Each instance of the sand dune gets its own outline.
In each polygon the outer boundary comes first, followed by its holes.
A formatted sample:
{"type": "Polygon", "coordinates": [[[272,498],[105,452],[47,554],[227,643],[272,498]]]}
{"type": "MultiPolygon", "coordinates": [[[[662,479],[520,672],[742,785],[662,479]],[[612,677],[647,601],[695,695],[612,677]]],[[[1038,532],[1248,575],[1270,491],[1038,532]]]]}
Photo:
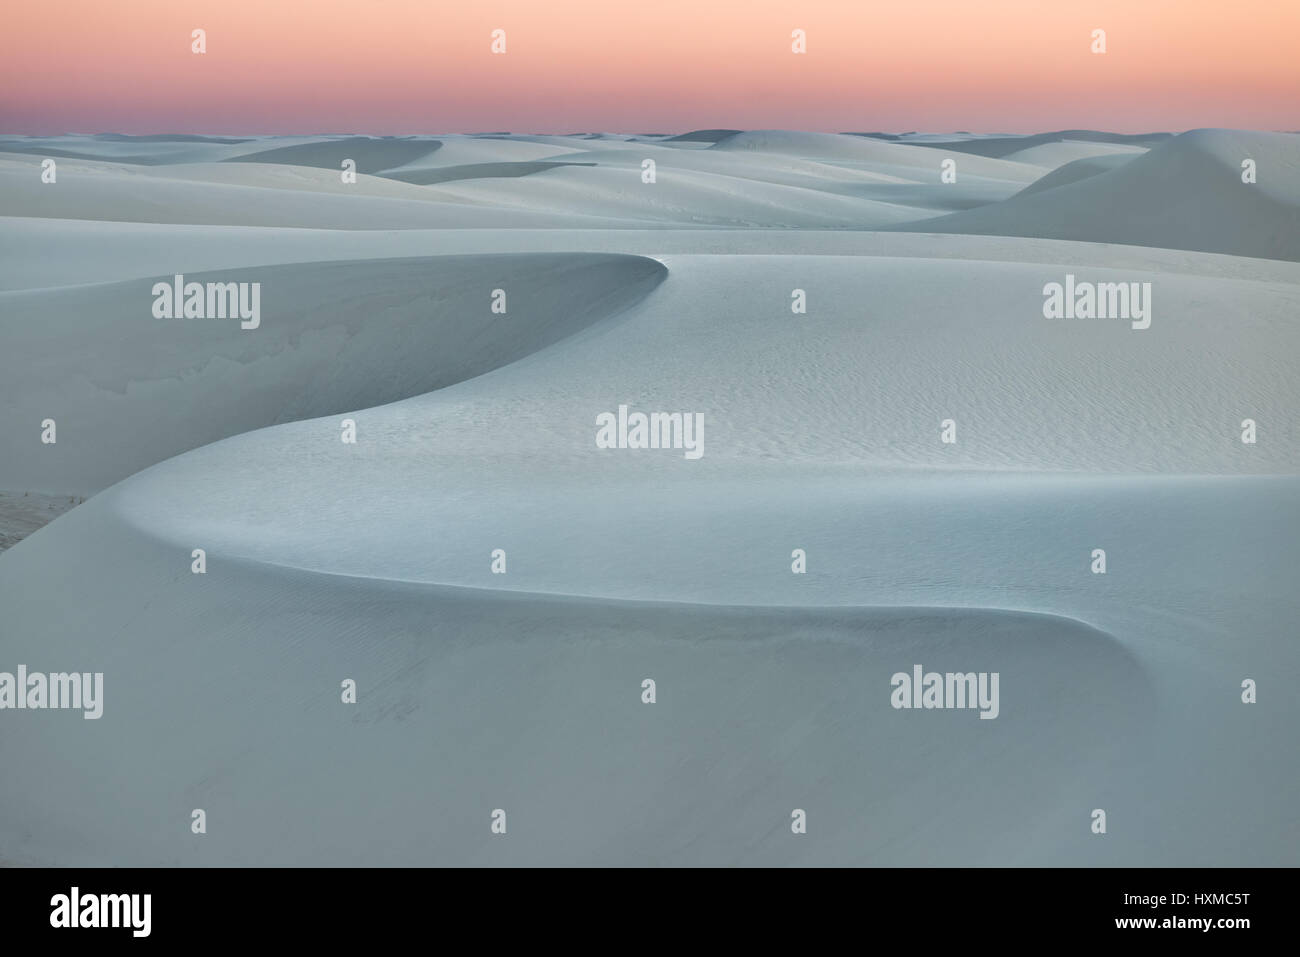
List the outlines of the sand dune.
{"type": "Polygon", "coordinates": [[[421,185],[432,185],[456,180],[506,178],[518,177],[566,166],[595,166],[596,163],[532,161],[515,162],[479,163],[396,170],[387,172],[385,176],[391,179],[421,185]]]}
{"type": "Polygon", "coordinates": [[[317,190],[273,189],[244,184],[266,177],[254,165],[249,179],[236,182],[197,182],[145,175],[111,167],[82,168],[77,175],[66,169],[55,190],[42,189],[38,167],[29,161],[0,164],[0,190],[5,196],[5,210],[9,215],[118,221],[355,229],[530,227],[603,225],[614,228],[627,223],[575,213],[550,213],[514,208],[471,206],[464,201],[442,202],[428,193],[412,194],[410,198],[365,195],[367,190],[390,192],[417,189],[409,185],[390,182],[353,191],[337,175],[325,172],[285,174],[302,182],[333,183],[337,195],[320,195],[317,190]]]}
{"type": "MultiPolygon", "coordinates": [[[[461,136],[440,137],[438,149],[414,160],[392,166],[387,172],[391,174],[403,174],[418,170],[435,169],[448,166],[468,166],[480,164],[537,162],[550,160],[557,156],[572,153],[580,144],[572,142],[568,145],[555,145],[514,139],[461,136]]],[[[583,153],[590,150],[583,142],[583,153]]]]}
{"type": "Polygon", "coordinates": [[[1138,154],[1120,153],[1111,153],[1084,157],[1067,162],[1053,169],[1047,174],[1023,189],[1019,195],[1030,195],[1079,181],[1095,175],[1116,169],[1131,161],[1138,154]]]}
{"type": "Polygon", "coordinates": [[[692,134],[495,134],[435,137],[3,137],[0,149],[0,548],[0,667],[104,672],[103,717],[51,711],[0,721],[0,747],[23,773],[0,775],[0,859],[17,864],[607,864],[1284,865],[1296,862],[1294,735],[1300,705],[1281,682],[1296,669],[1300,381],[1297,138],[1208,130],[1165,139],[1073,131],[1026,136],[703,131],[692,134]],[[261,322],[154,318],[152,286],[179,271],[190,281],[260,282],[261,322]],[[924,669],[1000,674],[999,714],[892,707],[891,675],[924,669]],[[702,452],[597,448],[596,417],[621,406],[703,415],[702,452]],[[1045,318],[1044,286],[1064,279],[1150,285],[1150,321],[1045,318]],[[510,840],[492,838],[491,809],[508,810],[510,840]],[[336,174],[345,150],[363,173],[346,187],[336,174]],[[1258,706],[1239,702],[1243,677],[1262,681],[1258,706]],[[39,181],[43,157],[61,157],[57,185],[39,181]],[[1108,810],[1111,834],[1089,833],[1095,807],[1108,810]],[[1240,182],[1240,157],[1257,160],[1258,184],[1240,182]],[[207,811],[208,835],[190,834],[190,810],[207,811]],[[808,834],[790,834],[791,809],[807,810],[808,834]],[[44,418],[58,420],[58,443],[39,442],[44,418]],[[1257,444],[1239,441],[1245,417],[1259,421],[1257,444]],[[940,442],[940,421],[952,417],[959,441],[940,442]],[[357,681],[356,705],[339,700],[345,678],[357,681]],[[356,423],[356,444],[339,441],[343,417],[356,423]],[[1090,570],[1095,548],[1107,550],[1107,574],[1090,570]],[[956,159],[957,182],[938,179],[945,158],[956,159]]]}
{"type": "Polygon", "coordinates": [[[64,171],[77,176],[114,175],[138,179],[148,177],[194,185],[185,187],[202,193],[207,187],[217,185],[283,191],[305,190],[348,198],[365,197],[386,198],[419,202],[446,202],[449,197],[399,180],[393,177],[359,174],[354,183],[343,184],[338,167],[332,169],[269,163],[195,162],[136,170],[129,167],[97,163],[64,171]]]}
{"type": "Polygon", "coordinates": [[[1023,235],[1172,247],[1289,260],[1300,260],[1300,139],[1296,134],[1204,130],[1185,133],[1154,147],[1146,154],[1112,170],[1052,189],[1021,195],[994,206],[957,213],[904,228],[943,232],[1023,235]],[[1242,182],[1242,161],[1253,158],[1258,168],[1258,183],[1248,184],[1242,182]]]}
{"type": "MultiPolygon", "coordinates": [[[[1294,474],[1300,464],[1287,412],[1300,398],[1295,286],[1152,275],[1171,319],[1144,332],[1110,324],[1074,325],[1042,319],[1040,289],[1057,267],[822,257],[667,256],[668,277],[645,301],[548,349],[453,387],[354,415],[361,438],[356,448],[339,444],[337,420],[314,420],[232,438],[136,476],[118,497],[141,524],[183,536],[192,518],[227,511],[229,462],[263,461],[257,496],[241,505],[241,518],[217,528],[203,519],[205,537],[224,554],[337,574],[484,586],[484,570],[456,552],[420,548],[425,528],[438,527],[453,541],[508,539],[529,552],[562,550],[562,556],[513,572],[509,587],[537,591],[735,603],[754,601],[755,592],[697,588],[695,566],[674,559],[648,577],[644,555],[666,511],[744,555],[753,547],[743,529],[756,511],[793,537],[821,523],[790,501],[731,512],[725,503],[737,485],[755,499],[767,473],[778,487],[794,472],[800,498],[815,476],[899,472],[1294,474]],[[701,409],[707,422],[706,452],[692,463],[679,452],[612,454],[595,446],[595,416],[623,402],[642,409],[701,409]],[[297,496],[303,482],[350,506],[359,519],[343,544],[331,512],[297,496]],[[797,283],[821,291],[805,320],[786,318],[788,290],[797,283]],[[1251,448],[1238,442],[1238,422],[1247,415],[1270,424],[1270,441],[1251,448]],[[632,531],[623,545],[600,544],[607,514],[632,531]],[[940,421],[952,414],[962,431],[955,447],[938,441],[940,421]],[[958,290],[984,303],[978,311],[950,312],[958,290]],[[790,364],[782,376],[769,371],[777,354],[790,364]],[[426,492],[430,480],[449,492],[431,501],[426,492]],[[621,514],[621,501],[643,502],[643,509],[621,514]],[[406,518],[394,527],[380,518],[395,511],[406,518]]],[[[777,561],[759,595],[795,588],[785,601],[814,589],[777,561]]],[[[832,578],[820,603],[844,592],[832,578]]]]}
{"type": "Polygon", "coordinates": [[[667,137],[668,141],[681,142],[692,142],[713,143],[740,132],[739,130],[723,129],[710,129],[706,130],[698,130],[667,137]]]}
{"type": "MultiPolygon", "coordinates": [[[[673,275],[652,301],[593,345],[580,344],[474,387],[474,416],[456,430],[453,456],[493,457],[507,427],[514,455],[550,463],[551,420],[564,423],[563,465],[590,470],[590,419],[625,390],[648,397],[688,396],[717,422],[707,463],[751,459],[898,467],[1254,473],[1292,471],[1299,465],[1285,412],[1300,400],[1300,331],[1286,320],[1300,302],[1295,286],[1152,273],[1153,328],[1139,333],[1122,321],[1052,322],[1042,318],[1043,284],[1063,278],[1062,267],[872,258],[664,256],[673,275]],[[1271,422],[1275,440],[1250,450],[1236,443],[1230,409],[1271,422]],[[800,356],[799,372],[775,390],[765,370],[773,352],[800,356]],[[955,448],[934,441],[938,422],[962,409],[964,436],[955,448]],[[793,288],[812,289],[808,319],[786,318],[793,288]],[[527,397],[544,383],[572,381],[547,404],[527,397]],[[934,378],[923,394],[907,384],[926,374],[934,378]],[[732,355],[725,369],[711,364],[720,349],[732,355]],[[1057,401],[1043,404],[1040,391],[1050,381],[1057,401]],[[961,294],[971,302],[960,313],[950,311],[961,294]]],[[[17,414],[0,434],[17,468],[0,486],[85,493],[187,448],[273,422],[358,409],[429,391],[504,365],[637,301],[665,268],[650,259],[522,256],[266,266],[188,279],[263,282],[263,327],[250,332],[217,320],[154,320],[150,288],[161,276],[110,285],[1,294],[14,329],[1,388],[17,414]],[[80,438],[54,455],[31,457],[33,426],[57,407],[80,438]],[[199,405],[242,410],[232,422],[210,413],[196,434],[168,394],[204,396],[199,405]],[[382,320],[356,329],[354,288],[384,288],[382,320]],[[518,319],[489,314],[490,291],[507,284],[518,319]],[[137,431],[134,404],[159,411],[169,426],[137,431]],[[70,343],[39,364],[22,357],[51,352],[50,342],[70,343]],[[499,354],[492,335],[512,337],[499,354]]],[[[1130,279],[1112,268],[1089,272],[1097,281],[1130,279]]],[[[445,393],[460,409],[468,398],[445,393]]]]}
{"type": "Polygon", "coordinates": [[[841,230],[748,230],[659,226],[619,229],[467,229],[348,230],[144,223],[8,217],[0,220],[0,290],[36,289],[183,273],[288,263],[505,252],[552,252],[559,248],[606,251],[648,256],[672,254],[833,256],[870,256],[1045,264],[1076,268],[1122,269],[1263,282],[1300,283],[1300,263],[1146,247],[1023,238],[841,230]]]}
{"type": "Polygon", "coordinates": [[[345,159],[353,159],[358,173],[370,173],[413,162],[426,157],[441,147],[441,141],[426,139],[348,137],[341,139],[279,147],[229,157],[226,162],[272,163],[339,170],[345,159]]]}
{"type": "Polygon", "coordinates": [[[438,188],[449,197],[477,204],[503,204],[537,214],[577,212],[594,217],[618,217],[630,222],[713,225],[846,228],[873,227],[913,220],[923,213],[915,208],[889,203],[674,167],[662,168],[653,185],[642,182],[639,170],[564,166],[522,178],[446,182],[438,188]]]}
{"type": "MultiPolygon", "coordinates": [[[[116,565],[128,564],[150,597],[112,654],[152,664],[123,676],[92,736],[70,721],[35,724],[12,745],[31,776],[0,781],[0,801],[25,823],[24,834],[6,834],[6,857],[17,862],[220,864],[252,863],[487,864],[976,862],[1005,860],[1005,835],[1049,823],[1062,791],[1087,789],[1108,755],[1107,740],[1149,713],[1149,678],[1110,637],[1066,619],[972,610],[744,609],[500,596],[337,579],[229,564],[202,583],[176,581],[168,551],[110,525],[102,510],[78,514],[76,574],[104,555],[94,543],[112,539],[116,565]],[[936,753],[930,717],[892,711],[885,697],[862,693],[918,659],[939,663],[1014,656],[1038,680],[1032,699],[1019,698],[997,719],[1030,743],[1012,751],[973,712],[948,725],[936,753]],[[212,842],[174,840],[166,823],[176,807],[208,809],[212,842]],[[79,800],[71,810],[36,801],[29,781],[37,778],[82,795],[115,795],[113,800],[79,800]],[[807,806],[820,836],[805,846],[780,838],[792,806],[807,806]],[[507,808],[513,841],[495,845],[481,822],[485,806],[507,808]],[[1054,738],[1084,720],[1096,731],[1095,743],[1063,752],[1054,738]],[[363,688],[357,709],[340,711],[334,693],[343,674],[363,688]],[[992,765],[1019,783],[1013,797],[969,770],[992,765]],[[664,691],[653,709],[639,703],[640,681],[651,674],[664,691]],[[206,641],[191,647],[179,622],[202,622],[206,641]],[[729,674],[730,693],[719,696],[710,675],[729,674]]],[[[84,614],[73,605],[40,624],[24,620],[13,653],[63,657],[80,653],[68,640],[84,614]]],[[[42,565],[43,551],[74,530],[67,521],[30,541],[26,564],[0,578],[3,599],[42,565]]],[[[127,612],[109,586],[111,570],[85,598],[112,618],[127,612]]],[[[1016,855],[1029,862],[1087,846],[1083,838],[1022,847],[1016,855]]]]}
{"type": "MultiPolygon", "coordinates": [[[[264,149],[267,137],[214,137],[186,135],[128,136],[110,134],[49,137],[0,136],[0,151],[41,156],[65,157],[152,166],[214,161],[264,149]]],[[[277,137],[273,139],[277,146],[319,142],[319,137],[277,137]]]]}
{"type": "Polygon", "coordinates": [[[13,414],[0,422],[0,487],[89,493],[179,452],[240,432],[284,421],[358,409],[434,390],[529,354],[631,304],[661,280],[665,269],[654,260],[596,254],[531,254],[270,266],[217,275],[189,273],[185,281],[260,282],[265,291],[259,328],[242,330],[238,319],[155,319],[151,286],[172,276],[105,285],[1,294],[11,347],[0,359],[0,396],[13,414]],[[56,446],[41,447],[31,425],[53,415],[64,436],[56,446]],[[490,291],[505,282],[512,297],[507,315],[492,314],[490,291]]]}
{"type": "MultiPolygon", "coordinates": [[[[639,528],[612,541],[602,507],[584,514],[598,557],[638,552],[643,588],[662,588],[664,571],[681,563],[698,588],[790,586],[785,547],[795,530],[818,559],[816,596],[998,596],[998,605],[1082,606],[1109,634],[1068,619],[973,608],[740,607],[591,600],[322,576],[240,561],[213,547],[206,577],[188,574],[189,548],[229,523],[254,478],[226,469],[228,506],[196,505],[185,543],[157,540],[117,489],[96,497],[0,557],[0,599],[18,611],[6,650],[26,660],[94,660],[117,679],[92,737],[71,721],[34,723],[9,748],[33,774],[0,782],[0,798],[26,826],[3,834],[9,860],[91,863],[678,863],[950,864],[1286,862],[1290,851],[1276,840],[1292,769],[1267,757],[1298,715],[1288,699],[1250,722],[1213,684],[1225,670],[1286,668],[1293,599],[1275,600],[1242,631],[1240,614],[1282,583],[1296,546],[1266,505],[1295,499],[1294,479],[1274,488],[1069,481],[932,485],[814,486],[798,500],[825,508],[822,524],[791,513],[791,484],[784,503],[764,493],[713,505],[684,489],[646,500],[647,486],[619,499],[657,505],[664,539],[675,532],[661,517],[694,500],[700,518],[730,518],[745,539],[717,539],[718,527],[690,523],[691,539],[657,551],[639,528]],[[999,718],[891,710],[888,676],[917,664],[946,669],[995,667],[1003,675],[999,718]],[[1214,571],[1214,586],[1180,591],[1186,566],[1170,560],[1207,542],[1212,526],[1251,543],[1252,560],[1214,571]],[[1143,573],[1090,583],[1062,544],[1100,536],[1143,573]],[[1212,830],[1201,842],[1180,841],[1190,821],[1213,818],[1225,804],[1247,810],[1248,825],[1212,830]],[[1097,844],[1078,822],[1099,805],[1123,822],[1125,841],[1097,844]],[[494,846],[479,822],[489,808],[505,807],[521,841],[494,846]],[[821,834],[805,846],[781,837],[792,807],[806,808],[821,834]],[[79,600],[37,610],[29,599],[50,581],[77,582],[79,600]],[[190,807],[204,807],[222,840],[195,843],[183,826],[190,807]],[[336,693],[342,676],[359,681],[359,706],[342,710],[336,693]],[[64,807],[38,797],[53,784],[84,797],[64,807]],[[1052,531],[1035,539],[998,532],[1024,520],[1052,531]],[[841,560],[867,539],[878,559],[865,567],[841,560]],[[984,543],[980,578],[955,542],[984,543]],[[655,677],[660,699],[652,709],[638,700],[642,678],[655,677]],[[754,523],[747,510],[790,517],[788,529],[754,523]]],[[[506,543],[518,570],[563,569],[553,550],[537,552],[485,524],[478,539],[428,523],[431,548],[462,549],[488,580],[485,545],[506,543]]],[[[357,550],[350,532],[375,518],[374,503],[324,495],[341,529],[334,546],[357,550]]],[[[425,523],[389,504],[383,522],[425,523]]],[[[301,482],[300,499],[326,491],[301,482]]]]}
{"type": "MultiPolygon", "coordinates": [[[[747,131],[719,140],[711,149],[722,151],[753,151],[777,154],[788,154],[826,162],[867,164],[888,169],[933,170],[935,180],[943,156],[941,150],[855,136],[784,131],[747,131]]],[[[958,153],[954,158],[959,161],[959,168],[973,175],[1027,183],[1042,173],[1032,166],[1011,161],[958,153]]]]}
{"type": "Polygon", "coordinates": [[[1078,160],[1102,157],[1118,157],[1133,158],[1146,152],[1145,148],[1131,145],[1087,142],[1083,141],[1063,141],[1054,143],[1046,143],[1016,151],[1006,155],[1004,159],[1041,166],[1053,170],[1078,160]]]}
{"type": "Polygon", "coordinates": [[[1083,130],[1070,130],[1056,132],[1018,136],[979,136],[949,137],[941,136],[907,137],[905,141],[993,158],[1009,158],[1016,153],[1052,144],[1085,143],[1143,148],[1149,148],[1171,137],[1170,133],[1124,134],[1083,130]]]}

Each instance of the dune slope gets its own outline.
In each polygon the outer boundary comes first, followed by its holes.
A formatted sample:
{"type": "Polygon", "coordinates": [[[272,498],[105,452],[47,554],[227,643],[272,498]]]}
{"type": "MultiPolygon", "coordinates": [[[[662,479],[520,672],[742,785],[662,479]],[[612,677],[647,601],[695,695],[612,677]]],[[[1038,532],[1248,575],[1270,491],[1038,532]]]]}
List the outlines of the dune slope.
{"type": "Polygon", "coordinates": [[[1300,266],[1291,250],[1296,138],[1209,130],[1168,139],[1073,132],[1011,137],[710,130],[686,136],[499,134],[394,140],[329,137],[0,138],[0,546],[0,670],[103,673],[103,711],[0,712],[0,863],[38,865],[415,864],[1290,865],[1300,860],[1295,739],[1300,498],[1300,266]],[[190,281],[259,282],[260,321],[155,318],[152,286],[179,271],[190,281]],[[1047,319],[1044,287],[1068,279],[1146,287],[1147,329],[1124,318],[1047,319]],[[601,448],[597,420],[624,407],[698,421],[695,448],[601,448]],[[895,676],[915,670],[999,677],[997,700],[895,708],[895,676]],[[339,180],[340,149],[367,161],[354,185],[339,180]],[[67,154],[56,183],[41,183],[41,158],[67,154]],[[1258,184],[1241,183],[1239,156],[1257,160],[1258,184]],[[508,836],[490,833],[493,809],[508,813],[508,836]],[[58,420],[58,443],[39,441],[45,418],[58,420]],[[1090,832],[1095,808],[1107,810],[1108,834],[1090,832]],[[190,832],[193,809],[207,812],[207,834],[190,832]],[[1259,681],[1258,703],[1242,703],[1244,680],[1259,681]]]}
{"type": "Polygon", "coordinates": [[[1185,133],[1155,146],[1146,154],[1110,171],[1039,192],[1025,192],[1001,203],[899,227],[907,230],[1029,236],[1146,245],[1221,252],[1275,259],[1300,260],[1300,138],[1297,134],[1204,130],[1185,133]],[[1257,183],[1242,182],[1242,163],[1249,159],[1257,165],[1257,183]]]}
{"type": "Polygon", "coordinates": [[[490,255],[297,264],[185,275],[186,282],[261,283],[260,326],[244,330],[239,319],[159,319],[153,313],[155,282],[173,283],[171,275],[117,283],[0,294],[10,348],[0,355],[0,401],[14,413],[0,421],[0,487],[88,494],[176,453],[234,434],[280,422],[354,410],[434,390],[513,361],[628,307],[663,279],[665,267],[647,258],[598,254],[490,255]],[[39,443],[39,423],[49,416],[56,420],[59,440],[54,446],[39,443]],[[492,312],[493,290],[505,286],[507,313],[492,312]]]}

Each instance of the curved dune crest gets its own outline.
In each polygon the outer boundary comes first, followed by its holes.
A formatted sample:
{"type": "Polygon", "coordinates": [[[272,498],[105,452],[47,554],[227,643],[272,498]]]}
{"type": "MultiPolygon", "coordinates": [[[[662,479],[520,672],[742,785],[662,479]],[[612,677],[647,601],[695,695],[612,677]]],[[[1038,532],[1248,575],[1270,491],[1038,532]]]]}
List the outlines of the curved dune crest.
{"type": "MultiPolygon", "coordinates": [[[[1286,320],[1300,299],[1296,286],[1153,273],[1160,311],[1146,332],[1112,321],[1053,321],[1042,317],[1042,285],[1063,275],[1062,266],[861,257],[665,256],[671,276],[645,301],[526,359],[430,394],[354,413],[363,443],[341,445],[336,420],[309,420],[238,436],[164,463],[115,489],[114,504],[131,524],[179,545],[200,536],[225,555],[356,576],[605,597],[750,603],[898,601],[897,591],[872,592],[901,568],[913,569],[902,581],[945,580],[952,599],[954,570],[910,564],[921,539],[999,537],[999,522],[1062,521],[1014,498],[1037,487],[1022,473],[1110,473],[1117,486],[1134,473],[1295,474],[1296,446],[1285,439],[1286,416],[1297,403],[1297,328],[1286,320]],[[702,458],[691,462],[680,449],[610,449],[597,446],[597,415],[632,410],[699,413],[704,419],[702,458]],[[1279,440],[1246,447],[1225,410],[1241,407],[1282,430],[1279,440]],[[816,335],[782,313],[795,280],[816,290],[816,335]],[[819,542],[823,572],[805,579],[789,574],[789,550],[808,538],[819,542]],[[256,494],[222,476],[247,461],[261,461],[256,494]],[[490,574],[487,555],[500,546],[520,560],[506,576],[490,574]],[[714,564],[766,553],[763,565],[715,577],[714,564]],[[863,577],[862,542],[893,543],[863,577]],[[955,414],[959,442],[942,444],[939,423],[955,414]],[[456,548],[427,548],[433,530],[456,548]],[[973,304],[954,316],[958,292],[973,304]],[[350,522],[340,526],[334,507],[346,508],[350,522]],[[682,550],[683,534],[702,545],[682,550]]],[[[1044,568],[1015,562],[1007,570],[1012,581],[1044,579],[1044,568]]]]}
{"type": "Polygon", "coordinates": [[[259,327],[241,330],[239,319],[159,319],[152,314],[154,282],[173,283],[173,276],[89,286],[0,294],[12,348],[0,353],[0,397],[13,414],[0,419],[0,487],[86,492],[98,489],[179,452],[266,425],[374,406],[434,390],[508,364],[632,305],[663,280],[667,269],[654,259],[626,255],[536,253],[332,262],[267,266],[185,275],[185,282],[261,283],[259,327]],[[60,421],[60,443],[44,456],[33,454],[28,425],[51,414],[60,421]],[[505,315],[492,312],[492,289],[508,289],[505,315]]]}
{"type": "Polygon", "coordinates": [[[21,609],[7,650],[24,661],[101,660],[103,636],[113,635],[100,720],[32,721],[6,741],[6,754],[24,773],[0,777],[0,849],[14,863],[67,864],[859,863],[1047,861],[1080,845],[1067,829],[1020,852],[1025,836],[1070,808],[1061,792],[1084,787],[1113,750],[1109,742],[1149,714],[1149,680],[1141,665],[1112,638],[1069,619],[977,609],[887,608],[850,609],[713,607],[506,595],[331,578],[213,560],[206,577],[174,574],[175,552],[116,528],[96,499],[0,558],[0,603],[21,609]],[[997,661],[1001,681],[958,709],[918,710],[893,708],[891,675],[914,670],[972,673],[997,661]],[[87,576],[86,600],[39,613],[15,597],[50,574],[87,576]],[[780,823],[795,805],[815,809],[808,842],[782,841],[780,823]],[[205,807],[222,840],[193,841],[185,824],[191,807],[205,807]],[[507,808],[512,839],[495,843],[483,822],[492,807],[507,808]],[[341,705],[338,690],[343,677],[356,681],[358,704],[341,705]],[[657,682],[657,704],[642,704],[642,680],[657,682]],[[65,556],[61,548],[73,535],[81,545],[65,556]]]}

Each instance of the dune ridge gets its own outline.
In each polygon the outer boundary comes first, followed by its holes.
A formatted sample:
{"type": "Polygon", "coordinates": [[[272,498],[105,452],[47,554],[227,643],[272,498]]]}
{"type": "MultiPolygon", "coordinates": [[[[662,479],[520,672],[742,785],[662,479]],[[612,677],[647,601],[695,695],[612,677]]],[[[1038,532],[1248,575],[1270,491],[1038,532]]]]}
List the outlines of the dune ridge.
{"type": "Polygon", "coordinates": [[[351,136],[0,137],[0,592],[0,667],[103,672],[103,716],[50,712],[0,718],[0,746],[19,773],[0,775],[0,860],[21,865],[1287,865],[1297,860],[1293,742],[1300,704],[1284,687],[1297,668],[1300,459],[1292,412],[1300,403],[1300,265],[1294,226],[1300,154],[1294,136],[1217,130],[1180,134],[823,134],[715,129],[682,134],[351,136]],[[181,273],[187,280],[261,284],[261,324],[154,317],[152,286],[181,273]],[[1043,290],[1064,280],[1149,285],[1150,321],[1046,318],[1043,290]],[[701,416],[700,451],[601,447],[596,418],[622,408],[701,416]],[[998,706],[896,707],[894,677],[915,670],[999,677],[998,706]],[[509,841],[488,831],[492,808],[509,811],[509,841]],[[1240,703],[1244,677],[1261,680],[1260,704],[1240,703]],[[1091,834],[1089,813],[1108,811],[1112,833],[1091,834]],[[189,833],[194,807],[207,809],[208,836],[189,833]],[[1258,161],[1258,183],[1240,182],[1241,157],[1258,161]],[[793,808],[807,810],[807,834],[789,832],[793,808]],[[58,419],[58,443],[40,442],[45,418],[58,419]],[[41,182],[44,158],[57,159],[58,183],[41,182]]]}
{"type": "Polygon", "coordinates": [[[1180,248],[1300,261],[1300,140],[1296,134],[1201,130],[1185,133],[1157,145],[1146,154],[1095,176],[1036,192],[1026,191],[999,204],[901,227],[928,231],[1023,235],[1180,248]],[[1242,161],[1254,160],[1260,171],[1257,184],[1242,183],[1242,161]]]}
{"type": "MultiPolygon", "coordinates": [[[[1,293],[12,348],[0,358],[0,399],[15,413],[0,422],[1,487],[90,493],[179,452],[248,430],[329,413],[343,413],[429,392],[526,356],[630,306],[664,279],[666,267],[649,258],[616,255],[528,253],[274,265],[238,271],[239,281],[263,283],[266,326],[248,332],[237,321],[154,318],[152,287],[156,280],[172,283],[172,276],[54,290],[1,293]],[[65,444],[52,456],[31,456],[27,424],[44,409],[56,409],[65,422],[65,444]],[[492,313],[490,290],[508,275],[514,310],[504,316],[492,313]],[[51,313],[74,318],[72,326],[52,326],[40,318],[51,313]],[[197,423],[191,409],[204,410],[197,423]]],[[[230,274],[190,273],[186,281],[229,281],[230,274]]]]}

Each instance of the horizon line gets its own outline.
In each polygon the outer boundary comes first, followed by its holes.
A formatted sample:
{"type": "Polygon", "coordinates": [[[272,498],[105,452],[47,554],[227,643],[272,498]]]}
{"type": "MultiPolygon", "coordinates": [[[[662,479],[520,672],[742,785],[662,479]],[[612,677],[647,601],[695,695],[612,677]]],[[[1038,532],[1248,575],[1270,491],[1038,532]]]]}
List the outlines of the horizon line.
{"type": "Polygon", "coordinates": [[[1209,125],[1175,129],[1152,129],[1132,133],[1096,127],[1073,127],[1036,130],[1032,132],[1014,132],[1002,130],[906,130],[902,131],[872,130],[818,130],[789,127],[696,128],[678,131],[665,131],[575,130],[564,132],[552,130],[510,130],[440,131],[388,133],[345,130],[297,132],[289,131],[275,133],[216,130],[200,133],[189,130],[156,130],[145,133],[129,133],[111,129],[92,131],[66,130],[59,133],[31,133],[0,131],[0,135],[47,139],[65,136],[116,136],[139,138],[164,136],[231,137],[257,138],[262,137],[358,136],[376,138],[407,138],[437,136],[558,136],[563,137],[604,135],[674,137],[688,136],[695,133],[717,133],[727,135],[749,132],[784,132],[875,137],[888,136],[954,136],[1021,137],[1052,134],[1095,133],[1132,138],[1156,135],[1175,136],[1203,130],[1238,130],[1298,135],[1300,130],[1213,126],[1209,125]]]}

